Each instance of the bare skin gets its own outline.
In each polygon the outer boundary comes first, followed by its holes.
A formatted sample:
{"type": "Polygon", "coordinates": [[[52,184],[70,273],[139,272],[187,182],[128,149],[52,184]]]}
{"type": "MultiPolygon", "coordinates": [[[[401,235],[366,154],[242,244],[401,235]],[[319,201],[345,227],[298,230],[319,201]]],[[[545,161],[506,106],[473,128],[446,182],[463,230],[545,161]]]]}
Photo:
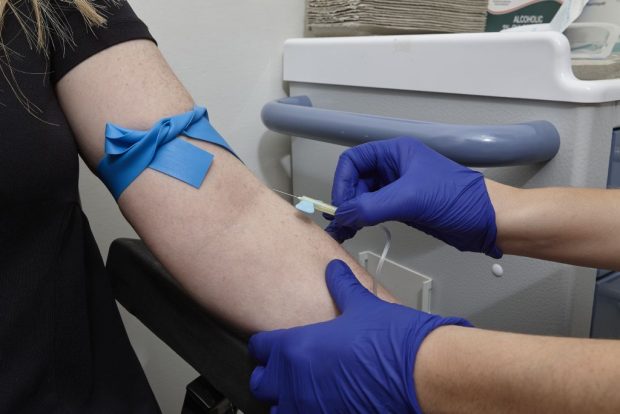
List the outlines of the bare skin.
{"type": "Polygon", "coordinates": [[[617,391],[617,384],[620,379],[620,345],[619,341],[533,336],[448,326],[437,329],[425,339],[418,353],[415,370],[416,390],[425,413],[441,413],[460,412],[483,413],[616,413],[620,411],[620,395],[617,391]]]}
{"type": "MultiPolygon", "coordinates": [[[[331,259],[340,258],[347,262],[366,286],[371,284],[369,276],[343,249],[317,226],[260,183],[243,164],[228,152],[213,145],[185,138],[215,155],[215,161],[201,188],[197,189],[150,169],[145,170],[120,197],[119,205],[124,215],[156,256],[180,283],[205,307],[248,333],[295,326],[327,320],[336,316],[336,310],[324,283],[324,269],[331,259]]],[[[75,134],[82,155],[93,171],[104,154],[104,125],[110,122],[129,128],[147,130],[156,120],[190,110],[195,103],[172,72],[154,44],[148,41],[139,40],[123,43],[103,51],[83,62],[67,74],[57,85],[57,92],[64,111],[75,134]]],[[[384,291],[382,297],[392,300],[384,291]]]]}
{"type": "Polygon", "coordinates": [[[590,267],[610,269],[620,269],[620,219],[620,190],[576,188],[558,188],[520,189],[486,180],[488,192],[495,209],[498,232],[498,244],[506,254],[525,256],[590,267]]]}
{"type": "MultiPolygon", "coordinates": [[[[607,413],[620,413],[620,394],[616,390],[620,377],[620,341],[533,336],[448,326],[437,329],[426,338],[418,353],[414,374],[417,394],[426,413],[464,412],[487,413],[582,413],[586,412],[607,413]]],[[[505,253],[532,257],[597,268],[620,269],[620,219],[620,190],[565,188],[518,189],[487,180],[487,188],[496,212],[499,245],[505,253]]]]}

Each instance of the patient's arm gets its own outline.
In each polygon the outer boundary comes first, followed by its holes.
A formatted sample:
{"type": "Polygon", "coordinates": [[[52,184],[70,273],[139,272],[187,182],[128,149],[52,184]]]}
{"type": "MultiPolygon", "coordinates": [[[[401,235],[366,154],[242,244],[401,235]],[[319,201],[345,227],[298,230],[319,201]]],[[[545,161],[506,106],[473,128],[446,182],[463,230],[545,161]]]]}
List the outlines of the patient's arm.
{"type": "MultiPolygon", "coordinates": [[[[197,190],[186,184],[149,169],[145,170],[121,196],[119,202],[122,212],[157,257],[182,285],[201,303],[244,330],[253,331],[300,325],[333,318],[336,312],[324,282],[325,265],[333,258],[341,258],[349,263],[363,283],[368,286],[369,278],[341,247],[317,226],[264,186],[232,155],[216,146],[199,141],[189,140],[215,154],[215,161],[201,188],[197,190]]],[[[93,170],[103,156],[105,122],[110,122],[133,129],[149,129],[158,119],[190,110],[194,102],[172,72],[153,43],[141,40],[124,43],[105,50],[85,61],[69,72],[57,85],[57,92],[63,108],[76,136],[82,156],[93,170]]]]}

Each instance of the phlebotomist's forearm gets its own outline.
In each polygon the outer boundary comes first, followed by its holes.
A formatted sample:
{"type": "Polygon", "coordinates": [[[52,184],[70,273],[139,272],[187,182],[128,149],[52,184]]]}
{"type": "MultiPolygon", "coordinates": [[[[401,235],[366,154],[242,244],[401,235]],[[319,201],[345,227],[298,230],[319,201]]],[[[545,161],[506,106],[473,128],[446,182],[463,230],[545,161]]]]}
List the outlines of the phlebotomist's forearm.
{"type": "Polygon", "coordinates": [[[620,190],[568,188],[516,189],[486,179],[488,192],[495,210],[498,233],[498,244],[506,254],[520,255],[597,268],[620,269],[620,190]]]}
{"type": "Polygon", "coordinates": [[[620,342],[616,341],[535,336],[490,331],[452,326],[436,329],[424,341],[417,356],[414,378],[418,397],[425,413],[563,413],[620,413],[620,394],[616,388],[620,380],[620,342]]]}

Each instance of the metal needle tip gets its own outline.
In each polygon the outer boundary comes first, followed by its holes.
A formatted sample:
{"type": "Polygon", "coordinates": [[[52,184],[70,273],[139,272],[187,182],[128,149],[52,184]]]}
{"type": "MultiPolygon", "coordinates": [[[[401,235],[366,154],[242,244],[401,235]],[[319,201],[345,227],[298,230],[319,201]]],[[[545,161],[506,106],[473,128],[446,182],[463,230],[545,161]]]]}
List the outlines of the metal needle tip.
{"type": "Polygon", "coordinates": [[[286,196],[294,198],[299,198],[299,197],[292,194],[287,193],[273,188],[272,190],[275,192],[279,193],[286,196]]]}

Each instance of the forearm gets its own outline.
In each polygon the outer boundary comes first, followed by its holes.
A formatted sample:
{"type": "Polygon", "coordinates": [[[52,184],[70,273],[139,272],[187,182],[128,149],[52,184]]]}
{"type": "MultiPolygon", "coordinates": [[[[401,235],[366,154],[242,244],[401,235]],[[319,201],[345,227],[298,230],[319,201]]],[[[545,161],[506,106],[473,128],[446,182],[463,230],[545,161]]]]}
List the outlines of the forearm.
{"type": "Polygon", "coordinates": [[[226,152],[210,146],[209,151],[215,153],[216,161],[199,191],[163,175],[147,169],[120,198],[120,205],[123,212],[147,244],[166,267],[202,304],[245,330],[253,331],[295,326],[329,319],[335,316],[336,312],[324,282],[325,267],[332,258],[341,258],[353,266],[361,280],[368,286],[369,279],[358,265],[346,254],[342,248],[309,219],[298,212],[288,203],[260,184],[239,161],[226,152]],[[146,210],[143,206],[157,206],[146,210]]]}
{"type": "Polygon", "coordinates": [[[498,231],[498,244],[505,253],[533,257],[584,266],[616,269],[620,267],[620,190],[567,188],[518,189],[487,180],[487,188],[496,213],[496,219],[498,231]]]}
{"type": "Polygon", "coordinates": [[[620,379],[620,343],[616,341],[531,336],[449,326],[440,328],[429,335],[418,352],[414,376],[417,394],[425,413],[467,412],[484,413],[510,412],[521,413],[582,413],[586,412],[615,413],[620,409],[620,395],[617,391],[617,384],[620,379]]]}

